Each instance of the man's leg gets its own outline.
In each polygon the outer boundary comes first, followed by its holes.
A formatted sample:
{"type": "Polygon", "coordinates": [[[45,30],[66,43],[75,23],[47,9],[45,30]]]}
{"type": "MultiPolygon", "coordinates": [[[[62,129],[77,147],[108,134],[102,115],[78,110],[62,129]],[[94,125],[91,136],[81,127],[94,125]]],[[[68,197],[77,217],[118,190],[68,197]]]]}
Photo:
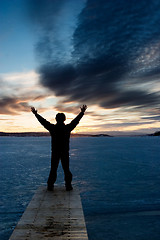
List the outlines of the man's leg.
{"type": "Polygon", "coordinates": [[[49,176],[47,183],[48,185],[48,190],[53,190],[53,186],[56,180],[57,176],[57,170],[59,162],[59,158],[60,159],[58,154],[54,153],[52,156],[51,161],[51,168],[49,176]]]}
{"type": "Polygon", "coordinates": [[[69,152],[65,152],[61,154],[61,158],[62,166],[64,171],[65,179],[64,178],[65,182],[66,190],[69,191],[73,189],[71,184],[72,180],[72,174],[69,169],[69,152]]]}

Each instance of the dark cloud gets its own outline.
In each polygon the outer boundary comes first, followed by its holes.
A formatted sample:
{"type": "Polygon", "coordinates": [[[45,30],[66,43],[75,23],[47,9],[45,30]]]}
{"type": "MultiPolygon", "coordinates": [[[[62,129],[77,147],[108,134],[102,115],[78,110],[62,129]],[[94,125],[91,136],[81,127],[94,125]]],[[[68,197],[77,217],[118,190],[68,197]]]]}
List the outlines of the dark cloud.
{"type": "MultiPolygon", "coordinates": [[[[120,128],[124,127],[137,126],[146,125],[146,124],[148,125],[153,123],[151,122],[147,121],[149,122],[130,122],[116,123],[112,124],[112,123],[101,124],[99,128],[102,128],[107,129],[111,127],[115,127],[115,128],[119,127],[117,128],[121,127],[120,128]]],[[[92,127],[97,127],[97,125],[93,125],[92,127]]]]}
{"type": "Polygon", "coordinates": [[[144,117],[141,119],[146,119],[151,120],[160,121],[160,116],[154,116],[152,117],[144,117]]]}
{"type": "Polygon", "coordinates": [[[111,107],[128,106],[138,106],[140,105],[142,107],[149,106],[153,106],[158,104],[159,102],[158,98],[160,97],[154,93],[148,93],[144,91],[138,90],[134,91],[118,92],[120,93],[111,100],[107,100],[109,101],[103,103],[102,106],[105,107],[105,105],[108,109],[111,105],[111,107]]]}
{"type": "Polygon", "coordinates": [[[68,89],[70,89],[72,83],[76,78],[76,74],[75,70],[73,66],[69,64],[65,64],[67,65],[59,66],[48,65],[40,67],[41,79],[41,83],[45,86],[47,82],[47,86],[53,90],[55,89],[57,95],[65,95],[68,93],[68,89]],[[65,79],[64,81],[64,77],[65,75],[65,79]],[[53,80],[54,78],[54,82],[53,80]]]}
{"type": "Polygon", "coordinates": [[[46,95],[38,95],[33,97],[33,93],[32,92],[32,96],[31,100],[35,101],[44,100],[46,97],[46,95]]]}
{"type": "Polygon", "coordinates": [[[56,104],[58,105],[54,108],[59,112],[64,112],[76,114],[78,113],[77,110],[78,112],[78,107],[72,106],[66,106],[63,104],[56,104]]]}
{"type": "MultiPolygon", "coordinates": [[[[16,76],[12,75],[14,76],[8,75],[8,77],[12,77],[15,81],[8,80],[6,76],[1,77],[0,82],[0,114],[14,115],[18,115],[22,113],[22,112],[26,112],[30,111],[30,109],[29,102],[38,101],[45,99],[48,96],[50,96],[50,94],[41,91],[38,88],[36,89],[33,83],[33,86],[26,85],[25,82],[23,85],[23,75],[22,73],[21,81],[16,82],[16,76]]],[[[43,110],[43,108],[40,109],[43,110]]],[[[20,74],[18,77],[19,78],[20,74]]]]}
{"type": "Polygon", "coordinates": [[[21,100],[16,97],[2,97],[4,98],[0,98],[0,114],[13,115],[17,115],[21,113],[22,111],[24,112],[28,112],[29,106],[26,102],[21,99],[21,100]]]}
{"type": "MultiPolygon", "coordinates": [[[[72,49],[68,43],[68,51],[70,56],[67,61],[67,55],[66,50],[65,39],[66,33],[60,34],[57,24],[57,17],[66,5],[67,1],[37,1],[39,2],[34,13],[34,18],[38,20],[38,24],[41,28],[41,36],[36,46],[36,50],[38,54],[41,64],[39,68],[40,80],[42,85],[54,91],[57,96],[65,96],[67,101],[72,101],[90,104],[98,104],[105,108],[125,107],[129,106],[140,107],[153,107],[159,105],[160,95],[155,92],[150,92],[146,89],[138,89],[138,86],[141,82],[141,77],[145,82],[150,82],[159,76],[160,70],[159,64],[160,60],[160,49],[158,44],[160,40],[160,32],[159,28],[160,20],[160,1],[143,0],[138,2],[125,0],[106,1],[104,0],[88,0],[78,17],[75,28],[70,37],[72,38],[72,49]],[[126,78],[130,85],[130,89],[126,89],[122,83],[126,78]],[[136,89],[132,84],[134,78],[139,78],[136,89]]],[[[69,23],[61,21],[64,25],[69,23]]],[[[66,43],[68,42],[66,37],[66,43]]]]}

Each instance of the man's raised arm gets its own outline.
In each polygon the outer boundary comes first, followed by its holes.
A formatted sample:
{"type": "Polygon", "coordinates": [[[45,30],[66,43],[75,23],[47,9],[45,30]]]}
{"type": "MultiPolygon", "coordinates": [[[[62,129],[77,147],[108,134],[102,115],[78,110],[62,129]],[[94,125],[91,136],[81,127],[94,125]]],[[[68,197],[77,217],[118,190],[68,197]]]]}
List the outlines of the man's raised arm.
{"type": "Polygon", "coordinates": [[[51,123],[38,114],[36,109],[33,107],[31,107],[31,110],[32,112],[36,117],[41,124],[48,130],[50,130],[51,126],[51,123]]]}
{"type": "Polygon", "coordinates": [[[87,107],[88,106],[84,105],[80,108],[81,110],[81,111],[77,116],[75,119],[73,119],[69,125],[70,127],[70,131],[72,131],[77,125],[83,116],[85,111],[86,111],[87,107]]]}

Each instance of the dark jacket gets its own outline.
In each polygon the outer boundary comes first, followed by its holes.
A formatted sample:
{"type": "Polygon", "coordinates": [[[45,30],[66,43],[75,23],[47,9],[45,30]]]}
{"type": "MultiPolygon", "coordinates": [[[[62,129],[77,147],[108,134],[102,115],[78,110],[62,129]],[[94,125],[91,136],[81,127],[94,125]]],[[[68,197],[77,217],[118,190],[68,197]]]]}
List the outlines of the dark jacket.
{"type": "Polygon", "coordinates": [[[83,117],[84,113],[82,112],[80,112],[76,118],[71,121],[72,122],[66,125],[64,123],[56,124],[52,124],[48,121],[38,114],[35,114],[36,117],[41,124],[50,132],[52,139],[52,151],[56,151],[61,152],[69,151],[69,144],[70,134],[72,130],[76,127],[82,117],[83,117]]]}

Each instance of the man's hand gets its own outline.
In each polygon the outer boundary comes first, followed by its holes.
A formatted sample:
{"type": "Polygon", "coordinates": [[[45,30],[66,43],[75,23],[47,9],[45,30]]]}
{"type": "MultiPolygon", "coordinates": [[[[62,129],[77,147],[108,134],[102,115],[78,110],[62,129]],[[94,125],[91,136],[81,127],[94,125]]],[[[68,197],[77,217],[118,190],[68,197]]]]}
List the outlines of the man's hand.
{"type": "Polygon", "coordinates": [[[33,114],[37,114],[37,110],[33,107],[31,107],[31,110],[33,114]]]}
{"type": "Polygon", "coordinates": [[[86,111],[87,107],[87,105],[83,105],[80,109],[82,110],[80,111],[84,113],[86,111]]]}

